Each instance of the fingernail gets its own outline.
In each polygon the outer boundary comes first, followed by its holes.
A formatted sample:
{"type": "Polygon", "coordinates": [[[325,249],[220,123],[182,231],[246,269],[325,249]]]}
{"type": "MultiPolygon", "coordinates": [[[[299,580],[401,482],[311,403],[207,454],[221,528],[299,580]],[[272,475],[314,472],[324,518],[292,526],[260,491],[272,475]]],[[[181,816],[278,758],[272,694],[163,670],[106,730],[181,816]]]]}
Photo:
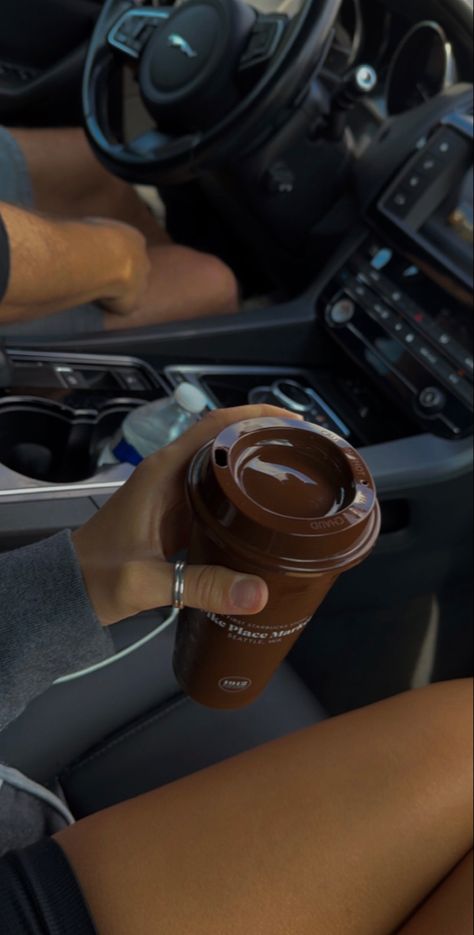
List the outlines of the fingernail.
{"type": "Polygon", "coordinates": [[[263,588],[261,583],[252,578],[243,577],[236,580],[231,588],[230,595],[232,602],[236,608],[243,610],[251,610],[259,606],[262,600],[263,592],[263,588]]]}

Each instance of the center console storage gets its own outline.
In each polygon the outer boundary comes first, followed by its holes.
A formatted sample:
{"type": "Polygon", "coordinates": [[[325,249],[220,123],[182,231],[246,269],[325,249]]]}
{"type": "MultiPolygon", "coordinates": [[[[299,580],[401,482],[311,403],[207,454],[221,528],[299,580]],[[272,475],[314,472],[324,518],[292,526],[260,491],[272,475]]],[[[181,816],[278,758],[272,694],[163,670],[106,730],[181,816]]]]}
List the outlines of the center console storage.
{"type": "Polygon", "coordinates": [[[9,355],[9,385],[0,390],[0,502],[18,499],[111,493],[133,470],[128,464],[99,467],[100,453],[132,408],[170,394],[179,383],[186,381],[200,387],[208,397],[210,408],[237,406],[253,403],[267,403],[288,409],[360,446],[410,436],[415,429],[412,423],[377,397],[356,367],[345,361],[341,368],[333,367],[333,361],[326,367],[309,368],[288,366],[170,365],[158,371],[141,361],[132,358],[29,351],[11,351],[9,355]]]}
{"type": "Polygon", "coordinates": [[[165,396],[170,392],[169,384],[143,362],[129,358],[102,357],[21,351],[9,354],[8,386],[0,390],[0,497],[14,496],[20,491],[25,495],[43,491],[52,493],[60,488],[81,489],[116,487],[122,477],[120,465],[105,469],[98,466],[100,452],[107,441],[117,430],[129,411],[145,402],[165,396]]]}
{"type": "Polygon", "coordinates": [[[97,473],[98,457],[102,447],[118,428],[135,402],[112,402],[99,410],[83,411],[45,400],[35,400],[23,397],[0,402],[0,462],[11,471],[38,480],[53,483],[71,483],[89,479],[97,473]]]}

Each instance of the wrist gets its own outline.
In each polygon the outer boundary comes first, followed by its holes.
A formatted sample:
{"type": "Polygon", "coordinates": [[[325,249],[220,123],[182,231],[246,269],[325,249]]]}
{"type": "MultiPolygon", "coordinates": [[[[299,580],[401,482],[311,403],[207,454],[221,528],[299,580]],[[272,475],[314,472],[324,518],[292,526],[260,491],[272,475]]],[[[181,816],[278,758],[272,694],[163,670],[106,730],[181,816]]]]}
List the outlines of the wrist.
{"type": "Polygon", "coordinates": [[[91,218],[86,221],[98,244],[94,249],[95,256],[99,257],[101,267],[107,275],[100,294],[97,298],[108,310],[120,315],[128,315],[133,311],[146,288],[150,269],[150,261],[147,253],[145,239],[139,231],[121,222],[91,218]]]}
{"type": "Polygon", "coordinates": [[[104,222],[96,222],[92,219],[82,222],[82,237],[86,236],[89,240],[89,249],[93,259],[93,268],[97,278],[96,283],[97,301],[103,301],[121,299],[127,289],[133,274],[133,260],[130,255],[127,242],[127,237],[120,225],[104,222]],[[84,234],[84,225],[87,225],[87,230],[84,234]]]}

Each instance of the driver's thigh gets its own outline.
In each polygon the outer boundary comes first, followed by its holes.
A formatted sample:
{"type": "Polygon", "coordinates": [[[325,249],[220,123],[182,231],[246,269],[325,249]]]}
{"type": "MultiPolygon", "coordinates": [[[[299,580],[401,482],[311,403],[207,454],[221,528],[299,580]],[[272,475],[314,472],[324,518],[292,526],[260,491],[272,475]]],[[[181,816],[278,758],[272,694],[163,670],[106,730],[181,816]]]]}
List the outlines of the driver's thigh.
{"type": "Polygon", "coordinates": [[[44,213],[76,218],[97,216],[115,219],[133,225],[143,232],[150,244],[168,243],[169,239],[163,228],[156,222],[131,186],[106,171],[96,158],[82,129],[78,128],[48,129],[14,129],[10,131],[23,152],[31,178],[35,208],[44,213]]]}
{"type": "Polygon", "coordinates": [[[99,192],[104,191],[110,197],[110,191],[114,184],[114,178],[106,172],[95,157],[81,128],[42,128],[40,129],[14,129],[10,130],[23,152],[26,159],[32,182],[36,209],[42,212],[69,215],[75,215],[77,211],[88,207],[90,199],[96,199],[99,192]]]}
{"type": "Polygon", "coordinates": [[[76,873],[100,935],[279,935],[387,935],[394,932],[441,882],[472,847],[472,682],[455,682],[410,693],[323,723],[87,819],[56,837],[76,873]]]}
{"type": "Polygon", "coordinates": [[[134,312],[127,316],[120,316],[109,313],[104,313],[104,327],[108,330],[136,328],[221,314],[229,314],[238,311],[238,286],[233,272],[219,258],[179,245],[152,246],[148,251],[151,267],[148,288],[134,312]]]}

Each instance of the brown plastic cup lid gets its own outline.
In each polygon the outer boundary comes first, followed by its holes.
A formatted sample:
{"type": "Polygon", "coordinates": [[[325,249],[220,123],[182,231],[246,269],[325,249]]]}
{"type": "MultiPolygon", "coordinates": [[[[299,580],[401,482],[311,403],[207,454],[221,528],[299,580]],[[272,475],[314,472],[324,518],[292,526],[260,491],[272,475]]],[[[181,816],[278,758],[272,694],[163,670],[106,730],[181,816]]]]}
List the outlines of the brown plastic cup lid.
{"type": "Polygon", "coordinates": [[[244,557],[253,556],[259,563],[304,572],[337,572],[359,563],[373,547],[380,528],[380,513],[373,479],[363,459],[347,441],[320,426],[288,419],[264,418],[239,422],[223,430],[213,443],[198,452],[191,465],[188,477],[188,495],[193,511],[211,539],[244,557]]]}

